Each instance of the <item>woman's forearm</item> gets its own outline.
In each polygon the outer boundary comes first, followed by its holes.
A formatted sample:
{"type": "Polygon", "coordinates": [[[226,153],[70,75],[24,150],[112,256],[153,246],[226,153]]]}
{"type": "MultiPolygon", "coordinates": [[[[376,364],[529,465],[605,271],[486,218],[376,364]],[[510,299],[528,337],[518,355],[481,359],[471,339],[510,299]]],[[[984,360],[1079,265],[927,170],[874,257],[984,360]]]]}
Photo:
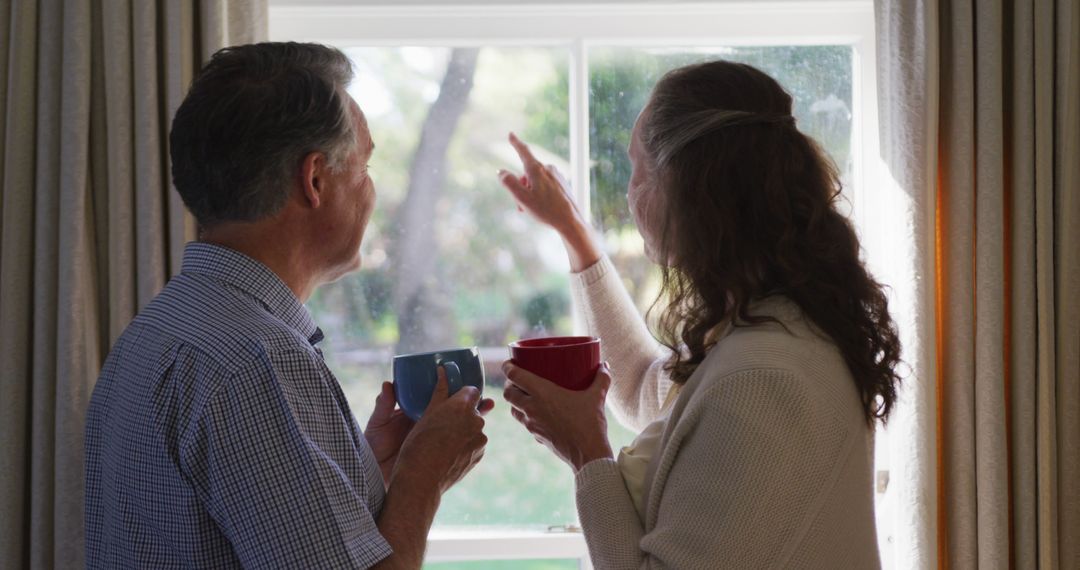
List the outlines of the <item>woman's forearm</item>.
{"type": "Polygon", "coordinates": [[[609,362],[614,378],[608,398],[620,422],[636,429],[641,429],[655,419],[667,388],[670,384],[663,369],[665,351],[649,332],[642,318],[610,261],[598,256],[597,261],[577,272],[572,279],[572,292],[574,300],[584,319],[588,332],[601,338],[601,357],[609,362]]]}
{"type": "Polygon", "coordinates": [[[559,232],[567,252],[572,272],[576,273],[580,272],[596,263],[601,257],[599,241],[593,230],[586,222],[577,221],[559,232]]]}

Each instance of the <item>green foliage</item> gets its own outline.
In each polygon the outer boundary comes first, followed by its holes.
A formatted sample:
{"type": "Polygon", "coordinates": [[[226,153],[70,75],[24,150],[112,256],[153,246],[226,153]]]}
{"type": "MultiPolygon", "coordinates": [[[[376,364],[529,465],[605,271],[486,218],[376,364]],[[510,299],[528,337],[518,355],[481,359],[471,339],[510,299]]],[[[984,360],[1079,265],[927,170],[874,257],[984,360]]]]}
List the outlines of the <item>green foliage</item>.
{"type": "Polygon", "coordinates": [[[767,46],[678,51],[616,48],[597,48],[590,52],[590,178],[594,218],[601,228],[612,229],[633,224],[626,202],[626,190],[630,177],[630,164],[626,154],[632,128],[654,85],[667,71],[688,64],[717,59],[725,59],[754,65],[777,79],[795,99],[794,112],[800,129],[818,140],[845,173],[851,169],[852,49],[848,46],[767,46]]]}
{"type": "Polygon", "coordinates": [[[351,338],[365,343],[380,342],[380,338],[385,338],[385,329],[388,321],[393,321],[394,337],[396,339],[396,323],[391,300],[393,286],[388,274],[380,271],[362,270],[332,286],[319,288],[309,300],[307,306],[313,314],[323,316],[330,329],[342,331],[351,338]]]}
{"type": "Polygon", "coordinates": [[[569,136],[570,129],[569,120],[569,88],[568,59],[556,60],[553,77],[539,91],[536,97],[530,98],[526,105],[526,128],[522,134],[527,141],[550,141],[549,151],[559,156],[568,157],[570,153],[569,136]]]}
{"type": "Polygon", "coordinates": [[[569,311],[569,297],[565,289],[556,289],[538,293],[529,298],[524,307],[524,317],[527,325],[531,330],[549,328],[557,319],[569,311]]]}

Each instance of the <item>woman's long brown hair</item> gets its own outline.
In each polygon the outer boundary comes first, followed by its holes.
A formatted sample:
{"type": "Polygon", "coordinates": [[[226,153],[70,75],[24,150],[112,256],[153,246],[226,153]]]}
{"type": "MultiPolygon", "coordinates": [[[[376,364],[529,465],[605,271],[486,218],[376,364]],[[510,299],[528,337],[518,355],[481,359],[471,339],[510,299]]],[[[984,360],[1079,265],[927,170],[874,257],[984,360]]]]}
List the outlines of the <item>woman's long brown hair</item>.
{"type": "Polygon", "coordinates": [[[684,383],[705,357],[722,325],[755,324],[775,319],[750,314],[751,302],[774,295],[787,296],[838,347],[857,385],[868,424],[887,418],[896,400],[901,346],[882,285],[874,280],[860,259],[860,245],[851,222],[836,209],[842,187],[837,169],[820,147],[793,125],[791,96],[771,77],[748,65],[714,60],[677,69],[664,76],[655,88],[641,120],[641,140],[666,203],[661,255],[670,261],[663,270],[662,295],[668,302],[659,320],[660,339],[673,353],[666,367],[675,383],[684,383]]]}

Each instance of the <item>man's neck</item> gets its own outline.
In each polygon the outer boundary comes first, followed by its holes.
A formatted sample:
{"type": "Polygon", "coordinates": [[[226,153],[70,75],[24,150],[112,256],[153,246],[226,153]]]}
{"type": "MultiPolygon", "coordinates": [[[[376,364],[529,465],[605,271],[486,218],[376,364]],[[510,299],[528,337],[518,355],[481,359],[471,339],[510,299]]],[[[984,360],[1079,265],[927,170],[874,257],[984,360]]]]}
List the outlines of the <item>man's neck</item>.
{"type": "Polygon", "coordinates": [[[275,273],[290,289],[300,302],[304,303],[318,285],[317,271],[311,266],[311,257],[303,254],[303,248],[300,240],[291,240],[288,231],[283,231],[279,228],[259,223],[229,222],[203,231],[200,236],[200,241],[229,248],[258,261],[275,273]]]}

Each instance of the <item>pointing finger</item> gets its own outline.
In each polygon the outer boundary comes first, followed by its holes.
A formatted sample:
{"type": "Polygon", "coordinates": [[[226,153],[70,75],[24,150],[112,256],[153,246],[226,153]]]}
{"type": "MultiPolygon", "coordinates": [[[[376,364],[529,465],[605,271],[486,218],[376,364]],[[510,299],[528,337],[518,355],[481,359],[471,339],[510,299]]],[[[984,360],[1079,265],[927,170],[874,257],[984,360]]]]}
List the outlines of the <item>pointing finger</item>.
{"type": "Polygon", "coordinates": [[[534,176],[538,175],[544,168],[542,164],[535,158],[527,144],[520,140],[514,133],[510,133],[509,138],[510,142],[517,152],[529,175],[534,176]]]}

